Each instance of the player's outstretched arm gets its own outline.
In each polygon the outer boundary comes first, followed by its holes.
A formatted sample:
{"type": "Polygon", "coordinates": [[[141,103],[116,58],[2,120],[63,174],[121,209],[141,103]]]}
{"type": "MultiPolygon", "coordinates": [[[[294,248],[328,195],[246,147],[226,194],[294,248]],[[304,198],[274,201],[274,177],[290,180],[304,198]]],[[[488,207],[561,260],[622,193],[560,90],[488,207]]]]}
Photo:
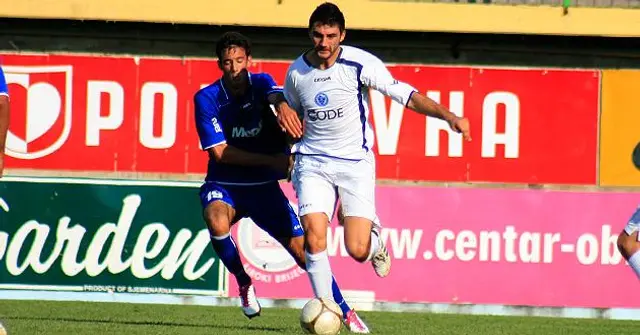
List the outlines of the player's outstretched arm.
{"type": "Polygon", "coordinates": [[[360,79],[368,87],[375,89],[396,101],[421,114],[441,119],[447,121],[452,129],[457,132],[462,133],[465,140],[471,140],[468,119],[459,117],[449,111],[446,107],[423,95],[410,85],[394,78],[380,59],[370,54],[364,54],[363,59],[364,61],[360,79]]]}
{"type": "Polygon", "coordinates": [[[422,94],[414,91],[411,95],[407,103],[407,107],[419,113],[424,115],[441,119],[447,121],[452,129],[457,132],[462,134],[465,140],[471,140],[470,127],[468,119],[459,117],[452,113],[447,108],[422,94]]]}
{"type": "Polygon", "coordinates": [[[9,124],[9,109],[10,105],[7,87],[4,75],[0,68],[0,177],[2,177],[4,168],[4,159],[5,145],[9,124]]]}

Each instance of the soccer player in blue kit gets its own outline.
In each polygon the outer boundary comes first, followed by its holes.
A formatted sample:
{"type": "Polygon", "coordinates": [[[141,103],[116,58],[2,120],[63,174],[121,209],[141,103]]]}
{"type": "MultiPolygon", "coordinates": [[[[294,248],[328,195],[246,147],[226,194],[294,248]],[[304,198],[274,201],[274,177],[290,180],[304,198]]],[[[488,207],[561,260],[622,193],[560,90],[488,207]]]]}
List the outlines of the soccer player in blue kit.
{"type": "MultiPolygon", "coordinates": [[[[249,217],[262,229],[282,244],[301,268],[305,269],[304,233],[297,216],[279,186],[279,180],[287,178],[290,164],[288,136],[281,128],[270,106],[274,105],[278,112],[289,107],[283,94],[270,75],[265,73],[250,73],[246,70],[251,61],[251,45],[247,38],[237,32],[228,32],[221,37],[216,46],[219,67],[223,73],[222,78],[197,92],[194,97],[196,126],[202,148],[209,153],[208,173],[200,191],[203,216],[210,232],[213,248],[225,266],[236,278],[240,291],[243,313],[250,318],[260,315],[261,310],[252,281],[244,269],[235,243],[230,233],[230,226],[243,217],[249,217]]],[[[335,280],[333,280],[333,297],[343,310],[343,321],[352,332],[368,333],[368,328],[355,312],[345,302],[335,280]]]]}

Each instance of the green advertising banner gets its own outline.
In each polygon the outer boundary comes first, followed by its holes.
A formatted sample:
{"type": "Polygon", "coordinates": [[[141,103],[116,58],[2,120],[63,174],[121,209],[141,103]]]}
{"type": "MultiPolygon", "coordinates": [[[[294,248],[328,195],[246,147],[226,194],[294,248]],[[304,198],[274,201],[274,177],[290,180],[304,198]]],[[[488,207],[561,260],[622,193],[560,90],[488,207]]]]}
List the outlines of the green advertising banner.
{"type": "Polygon", "coordinates": [[[128,293],[153,293],[187,295],[209,295],[224,296],[226,291],[226,273],[223,266],[211,248],[209,234],[202,219],[197,183],[123,181],[80,179],[26,178],[14,177],[0,179],[0,289],[12,289],[128,293]]]}

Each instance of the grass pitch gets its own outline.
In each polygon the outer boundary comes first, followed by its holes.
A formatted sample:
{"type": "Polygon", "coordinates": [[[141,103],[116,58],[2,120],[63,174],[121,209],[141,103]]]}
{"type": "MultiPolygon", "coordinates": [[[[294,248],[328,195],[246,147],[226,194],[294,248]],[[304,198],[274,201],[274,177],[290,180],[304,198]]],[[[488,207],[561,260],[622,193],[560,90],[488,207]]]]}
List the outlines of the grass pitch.
{"type": "MultiPolygon", "coordinates": [[[[252,320],[245,319],[238,307],[219,307],[141,304],[33,301],[0,300],[0,319],[11,335],[60,334],[70,335],[155,334],[187,335],[206,334],[302,334],[298,321],[299,311],[294,309],[264,309],[261,316],[252,320]]],[[[460,335],[464,334],[517,335],[571,335],[600,334],[604,335],[629,334],[638,334],[640,322],[627,321],[548,318],[536,317],[508,317],[410,313],[360,312],[374,334],[407,334],[460,335]]],[[[342,334],[349,333],[343,329],[342,334]]]]}

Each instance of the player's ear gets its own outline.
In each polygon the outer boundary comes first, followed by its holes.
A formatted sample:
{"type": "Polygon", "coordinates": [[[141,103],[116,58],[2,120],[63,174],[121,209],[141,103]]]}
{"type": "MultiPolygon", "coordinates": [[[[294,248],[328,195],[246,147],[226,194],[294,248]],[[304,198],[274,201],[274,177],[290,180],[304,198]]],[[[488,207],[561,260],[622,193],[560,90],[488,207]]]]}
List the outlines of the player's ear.
{"type": "Polygon", "coordinates": [[[252,63],[252,59],[253,60],[251,55],[250,54],[247,58],[247,67],[250,67],[252,63]]]}
{"type": "Polygon", "coordinates": [[[340,42],[343,42],[345,38],[346,34],[346,29],[341,32],[340,42]]]}
{"type": "Polygon", "coordinates": [[[219,58],[217,61],[217,64],[220,70],[223,70],[223,65],[221,60],[219,58]]]}

